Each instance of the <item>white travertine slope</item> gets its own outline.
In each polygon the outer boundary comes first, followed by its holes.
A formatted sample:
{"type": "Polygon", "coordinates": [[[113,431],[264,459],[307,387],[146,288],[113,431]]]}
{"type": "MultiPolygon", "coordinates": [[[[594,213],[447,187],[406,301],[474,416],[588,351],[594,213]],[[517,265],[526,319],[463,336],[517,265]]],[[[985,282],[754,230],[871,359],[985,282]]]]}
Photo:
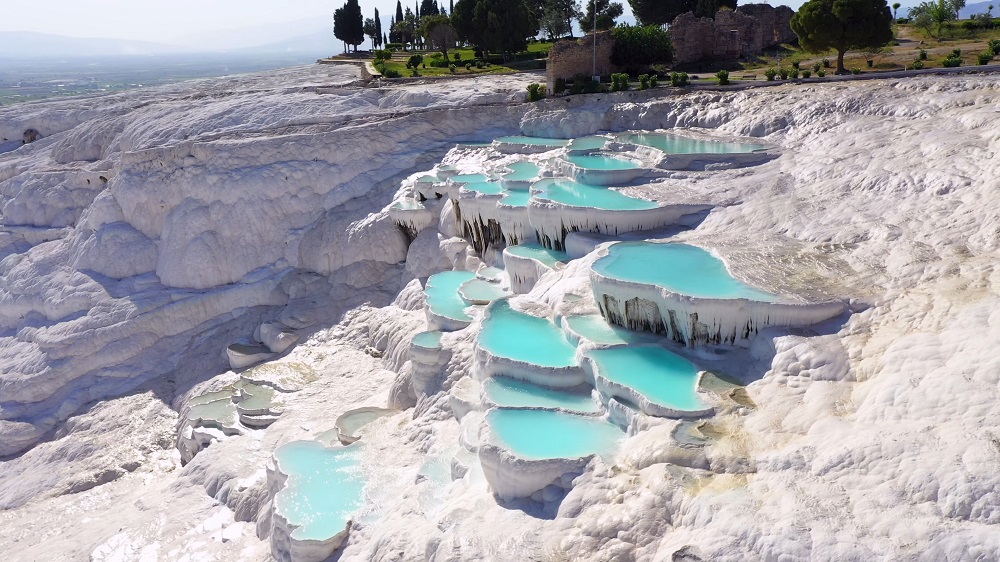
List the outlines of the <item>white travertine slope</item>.
{"type": "MultiPolygon", "coordinates": [[[[375,494],[369,511],[352,529],[341,560],[772,560],[986,560],[1000,558],[1000,475],[1000,392],[997,252],[1000,131],[994,126],[1000,79],[989,75],[786,86],[740,92],[700,92],[650,101],[638,92],[512,106],[529,78],[498,78],[377,90],[343,88],[319,96],[312,87],[355,78],[323,67],[0,110],[0,138],[38,127],[44,138],[0,157],[0,354],[0,454],[20,453],[0,461],[0,550],[32,559],[170,560],[197,555],[226,560],[266,560],[269,510],[264,466],[277,445],[330,430],[338,414],[360,406],[380,406],[414,374],[404,350],[425,324],[412,283],[389,305],[419,267],[406,263],[406,240],[385,212],[400,179],[434,164],[456,138],[477,139],[514,132],[566,136],[632,128],[699,127],[734,136],[754,136],[781,147],[781,157],[753,168],[671,173],[670,183],[710,194],[716,208],[677,240],[709,241],[754,282],[776,291],[803,290],[852,301],[849,315],[806,331],[763,330],[745,350],[699,359],[747,382],[743,407],[720,412],[702,429],[710,437],[693,462],[673,448],[671,426],[654,426],[627,440],[615,466],[591,465],[561,501],[497,503],[476,465],[453,482],[446,466],[461,455],[460,425],[451,412],[448,390],[473,371],[476,324],[447,336],[450,357],[437,375],[421,382],[415,406],[367,438],[375,494]],[[273,425],[214,443],[180,468],[171,430],[187,397],[234,380],[224,360],[224,347],[271,320],[309,333],[278,362],[299,364],[312,377],[273,425]],[[42,206],[25,205],[28,187],[52,194],[42,206]],[[772,261],[752,261],[762,247],[772,261]]],[[[560,315],[570,306],[593,314],[586,261],[544,275],[525,299],[560,315]],[[571,306],[566,293],[587,297],[571,306]]],[[[426,236],[414,258],[441,262],[455,225],[442,217],[443,237],[426,236]]]]}

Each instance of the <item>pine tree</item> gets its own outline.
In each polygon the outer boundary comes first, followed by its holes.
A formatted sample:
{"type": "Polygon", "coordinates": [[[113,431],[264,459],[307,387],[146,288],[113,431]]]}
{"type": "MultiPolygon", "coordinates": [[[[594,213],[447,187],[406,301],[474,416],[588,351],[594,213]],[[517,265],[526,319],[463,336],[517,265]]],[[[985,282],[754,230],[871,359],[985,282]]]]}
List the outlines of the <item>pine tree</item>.
{"type": "Polygon", "coordinates": [[[398,23],[403,21],[404,17],[403,10],[401,4],[401,0],[397,0],[396,12],[395,17],[394,23],[398,23]]]}
{"type": "Polygon", "coordinates": [[[374,17],[376,26],[376,36],[375,41],[376,45],[374,45],[375,48],[379,48],[383,45],[382,40],[383,34],[379,12],[377,8],[374,9],[375,15],[374,17]]]}

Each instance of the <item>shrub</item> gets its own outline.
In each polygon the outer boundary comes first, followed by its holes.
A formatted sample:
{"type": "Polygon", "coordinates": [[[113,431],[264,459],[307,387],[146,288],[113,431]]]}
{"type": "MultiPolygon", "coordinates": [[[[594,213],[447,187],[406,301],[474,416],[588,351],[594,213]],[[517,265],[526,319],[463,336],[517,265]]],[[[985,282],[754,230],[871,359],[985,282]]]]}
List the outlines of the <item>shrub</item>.
{"type": "Polygon", "coordinates": [[[392,51],[387,49],[383,50],[374,50],[374,58],[377,63],[381,61],[389,60],[392,55],[392,51]]]}
{"type": "Polygon", "coordinates": [[[768,81],[773,81],[778,74],[777,70],[773,68],[769,68],[764,73],[768,81]]]}
{"type": "Polygon", "coordinates": [[[645,90],[649,88],[649,74],[642,74],[638,76],[639,84],[639,90],[645,90]]]}
{"type": "Polygon", "coordinates": [[[942,66],[946,68],[959,67],[962,62],[960,57],[956,57],[952,54],[945,58],[942,62],[942,66]]]}
{"type": "Polygon", "coordinates": [[[557,78],[554,83],[553,89],[553,93],[558,94],[563,93],[566,89],[566,80],[563,78],[557,78]]]}
{"type": "Polygon", "coordinates": [[[596,93],[602,91],[601,83],[585,77],[584,81],[583,86],[584,93],[589,93],[587,94],[596,93]]]}
{"type": "Polygon", "coordinates": [[[625,91],[629,89],[629,78],[628,74],[624,73],[613,73],[611,76],[612,82],[611,91],[625,91]]]}
{"type": "Polygon", "coordinates": [[[528,96],[528,101],[533,102],[541,100],[544,96],[544,91],[542,85],[537,83],[532,83],[527,86],[528,96]]]}
{"type": "Polygon", "coordinates": [[[672,46],[669,34],[658,26],[634,26],[625,25],[612,28],[611,32],[614,42],[611,56],[611,60],[614,64],[636,72],[654,63],[671,61],[672,55],[672,46]]]}
{"type": "Polygon", "coordinates": [[[798,79],[799,77],[800,71],[797,69],[793,68],[789,73],[789,77],[792,79],[798,79]]]}
{"type": "Polygon", "coordinates": [[[387,43],[386,46],[387,50],[394,51],[402,50],[404,46],[402,43],[387,43]]]}
{"type": "Polygon", "coordinates": [[[406,63],[406,67],[416,70],[416,68],[420,66],[423,62],[423,56],[418,54],[413,54],[408,58],[408,62],[406,63]]]}
{"type": "Polygon", "coordinates": [[[784,68],[781,68],[778,72],[779,75],[782,80],[787,80],[789,76],[789,70],[784,68]]]}
{"type": "Polygon", "coordinates": [[[988,41],[987,45],[987,49],[995,55],[1000,54],[1000,39],[993,39],[988,41]]]}
{"type": "Polygon", "coordinates": [[[987,50],[977,54],[977,60],[979,65],[988,65],[991,61],[995,55],[991,51],[987,50]]]}
{"type": "Polygon", "coordinates": [[[482,69],[486,67],[486,62],[481,59],[476,59],[475,58],[474,63],[477,69],[482,69]]]}
{"type": "Polygon", "coordinates": [[[926,50],[922,49],[919,50],[918,60],[924,61],[928,59],[928,54],[926,50]]]}
{"type": "Polygon", "coordinates": [[[821,69],[817,71],[817,77],[821,78],[825,77],[826,73],[824,69],[821,69]]]}
{"type": "Polygon", "coordinates": [[[724,69],[719,71],[714,75],[717,77],[719,85],[727,85],[730,83],[729,78],[729,71],[724,69]]]}
{"type": "Polygon", "coordinates": [[[858,75],[861,73],[861,69],[857,67],[853,68],[851,70],[852,75],[858,75]]]}
{"type": "Polygon", "coordinates": [[[452,64],[451,63],[448,67],[450,72],[453,73],[455,73],[457,69],[456,65],[452,64]]]}
{"type": "Polygon", "coordinates": [[[467,62],[465,65],[465,67],[467,71],[471,71],[473,67],[473,63],[471,62],[467,62]]]}
{"type": "Polygon", "coordinates": [[[461,55],[462,54],[458,52],[454,52],[456,53],[453,53],[453,60],[457,62],[462,60],[461,55]]]}
{"type": "Polygon", "coordinates": [[[654,73],[649,76],[649,87],[652,88],[656,88],[658,85],[658,78],[657,74],[654,73]]]}
{"type": "Polygon", "coordinates": [[[448,60],[439,56],[437,57],[431,57],[431,60],[429,62],[430,66],[436,68],[444,68],[449,67],[450,64],[448,60]]]}
{"type": "Polygon", "coordinates": [[[418,71],[416,67],[415,67],[411,69],[411,77],[418,77],[419,75],[418,71]]]}
{"type": "Polygon", "coordinates": [[[818,62],[812,65],[812,70],[814,73],[819,72],[820,68],[821,70],[822,64],[818,62]]]}
{"type": "Polygon", "coordinates": [[[828,58],[824,58],[822,61],[823,67],[826,68],[831,68],[831,62],[828,58]]]}
{"type": "Polygon", "coordinates": [[[961,58],[962,53],[961,49],[954,49],[950,55],[949,56],[949,57],[956,58],[961,58]]]}
{"type": "Polygon", "coordinates": [[[678,87],[683,87],[689,84],[689,77],[686,73],[682,72],[681,73],[673,72],[670,77],[671,86],[678,87]]]}
{"type": "Polygon", "coordinates": [[[919,70],[924,68],[924,63],[922,60],[918,59],[911,64],[911,69],[915,70],[919,70]]]}
{"type": "Polygon", "coordinates": [[[398,71],[394,69],[387,69],[382,72],[384,78],[401,78],[402,74],[398,71]]]}
{"type": "Polygon", "coordinates": [[[801,72],[802,78],[806,78],[804,79],[810,78],[810,77],[812,73],[810,70],[802,70],[801,72]]]}
{"type": "Polygon", "coordinates": [[[800,67],[800,62],[798,61],[793,61],[791,64],[792,68],[798,70],[800,67]]]}

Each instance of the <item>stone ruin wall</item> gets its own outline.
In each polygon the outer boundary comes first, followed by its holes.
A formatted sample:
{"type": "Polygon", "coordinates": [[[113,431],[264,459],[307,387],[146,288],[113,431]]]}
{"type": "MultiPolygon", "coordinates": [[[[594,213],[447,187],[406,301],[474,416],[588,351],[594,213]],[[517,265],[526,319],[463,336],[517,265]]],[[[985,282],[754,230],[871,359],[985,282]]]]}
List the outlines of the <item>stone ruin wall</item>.
{"type": "MultiPolygon", "coordinates": [[[[550,95],[553,91],[555,81],[560,78],[570,80],[579,73],[589,77],[593,75],[594,65],[594,43],[592,39],[593,35],[589,35],[577,40],[565,40],[556,42],[549,51],[548,59],[546,65],[547,87],[550,95]]],[[[621,71],[618,66],[611,64],[611,57],[614,41],[609,31],[597,33],[596,71],[598,75],[605,76],[621,71]]]]}
{"type": "Polygon", "coordinates": [[[747,4],[735,10],[719,10],[714,18],[698,18],[690,12],[680,15],[672,22],[669,30],[674,49],[674,64],[682,64],[708,59],[736,59],[760,54],[767,48],[783,43],[795,42],[797,38],[790,28],[790,20],[794,12],[786,6],[775,7],[765,4],[747,4]]]}

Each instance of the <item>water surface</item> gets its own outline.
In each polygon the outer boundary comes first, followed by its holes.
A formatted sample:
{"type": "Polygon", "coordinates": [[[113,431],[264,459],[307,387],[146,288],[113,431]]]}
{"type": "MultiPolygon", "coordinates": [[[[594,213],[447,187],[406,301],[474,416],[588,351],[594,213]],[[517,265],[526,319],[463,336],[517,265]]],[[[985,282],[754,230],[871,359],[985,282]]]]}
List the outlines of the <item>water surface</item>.
{"type": "Polygon", "coordinates": [[[614,452],[625,435],[617,426],[602,419],[550,410],[523,410],[499,408],[488,411],[486,420],[498,442],[522,458],[533,460],[560,458],[574,458],[594,454],[609,456],[614,452]]]}
{"type": "Polygon", "coordinates": [[[577,365],[575,357],[575,347],[566,340],[562,331],[547,319],[535,317],[513,310],[505,299],[490,305],[488,318],[483,321],[482,329],[478,337],[478,344],[494,355],[546,367],[573,367],[577,365]]]}
{"type": "Polygon", "coordinates": [[[483,383],[483,390],[486,396],[494,403],[502,407],[525,407],[558,408],[579,412],[590,413],[599,411],[599,407],[589,392],[569,392],[565,390],[556,390],[533,384],[529,382],[503,377],[492,377],[483,383]]]}
{"type": "Polygon", "coordinates": [[[567,205],[605,210],[643,210],[657,208],[657,203],[647,200],[630,197],[619,192],[602,186],[587,185],[567,178],[544,179],[534,184],[534,197],[567,205]]]}
{"type": "Polygon", "coordinates": [[[475,273],[463,271],[446,271],[429,276],[425,289],[427,297],[426,304],[434,314],[454,320],[467,322],[473,319],[465,313],[465,309],[468,305],[461,297],[458,292],[459,287],[465,282],[475,278],[475,273]]]}
{"type": "Polygon", "coordinates": [[[663,348],[648,346],[624,346],[585,352],[586,356],[591,358],[597,365],[600,374],[611,381],[633,389],[652,403],[678,410],[692,411],[705,409],[706,405],[697,395],[698,368],[691,362],[663,348]]]}

